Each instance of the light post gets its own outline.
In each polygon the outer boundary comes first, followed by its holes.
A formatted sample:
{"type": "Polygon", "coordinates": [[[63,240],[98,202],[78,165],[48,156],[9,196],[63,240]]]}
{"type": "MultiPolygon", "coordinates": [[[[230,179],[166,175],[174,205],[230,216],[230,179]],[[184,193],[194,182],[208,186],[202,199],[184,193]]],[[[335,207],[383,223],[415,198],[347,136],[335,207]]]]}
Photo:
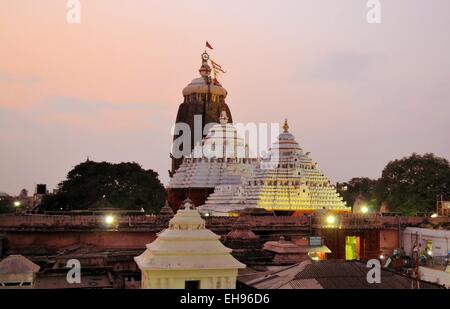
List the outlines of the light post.
{"type": "Polygon", "coordinates": [[[367,214],[369,211],[369,207],[365,205],[361,207],[361,213],[363,214],[367,214]]]}

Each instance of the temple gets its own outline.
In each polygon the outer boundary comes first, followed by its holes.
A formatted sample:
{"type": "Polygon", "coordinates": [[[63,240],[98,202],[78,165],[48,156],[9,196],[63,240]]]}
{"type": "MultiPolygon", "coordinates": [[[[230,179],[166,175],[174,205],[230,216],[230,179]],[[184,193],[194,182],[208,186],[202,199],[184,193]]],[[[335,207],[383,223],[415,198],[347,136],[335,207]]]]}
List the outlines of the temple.
{"type": "MultiPolygon", "coordinates": [[[[250,156],[248,148],[243,139],[238,136],[237,130],[234,125],[230,123],[226,111],[222,111],[221,115],[219,119],[219,123],[213,125],[204,139],[196,145],[191,154],[186,156],[170,180],[168,187],[168,191],[169,199],[174,208],[178,208],[181,203],[184,199],[189,198],[193,201],[195,205],[200,205],[204,204],[208,196],[212,193],[220,190],[222,186],[236,187],[247,181],[252,175],[258,160],[250,156]]],[[[235,198],[239,198],[237,194],[235,198]]]]}
{"type": "Polygon", "coordinates": [[[205,222],[190,200],[185,200],[183,206],[169,222],[169,227],[160,233],[155,241],[147,245],[147,250],[135,259],[142,273],[141,287],[149,289],[213,289],[217,288],[226,289],[235,289],[238,270],[247,267],[231,255],[232,250],[224,246],[220,241],[220,236],[205,228],[205,222]]]}
{"type": "MultiPolygon", "coordinates": [[[[176,118],[176,124],[186,124],[190,127],[191,137],[190,145],[185,144],[179,145],[173,145],[179,149],[173,149],[171,155],[172,163],[172,167],[168,174],[172,177],[183,161],[183,157],[189,155],[195,146],[204,136],[204,128],[211,123],[217,123],[222,111],[225,111],[229,122],[233,122],[230,110],[225,101],[227,95],[227,91],[219,82],[216,77],[211,77],[211,67],[209,64],[209,55],[205,51],[202,55],[202,64],[199,70],[200,77],[193,79],[191,83],[186,86],[183,90],[184,101],[179,107],[176,118]],[[196,119],[200,119],[200,123],[202,131],[198,134],[194,134],[195,131],[196,119]]],[[[181,133],[175,131],[173,137],[174,141],[186,132],[181,133]]]]}
{"type": "Polygon", "coordinates": [[[267,155],[254,170],[253,176],[240,185],[222,185],[217,187],[215,192],[209,196],[204,205],[200,206],[199,210],[204,214],[215,216],[226,216],[247,208],[261,208],[271,211],[286,211],[304,213],[311,213],[317,211],[350,212],[351,208],[347,207],[343,199],[337,192],[328,179],[318,167],[317,163],[313,162],[308,153],[305,154],[289,130],[289,126],[286,120],[281,133],[267,155]]]}

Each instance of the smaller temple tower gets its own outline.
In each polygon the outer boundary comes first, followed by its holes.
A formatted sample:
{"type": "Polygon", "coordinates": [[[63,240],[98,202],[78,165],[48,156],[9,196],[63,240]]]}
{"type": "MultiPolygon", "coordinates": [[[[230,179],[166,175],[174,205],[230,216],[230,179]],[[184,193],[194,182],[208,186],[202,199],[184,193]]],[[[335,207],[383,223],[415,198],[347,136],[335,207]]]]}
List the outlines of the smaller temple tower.
{"type": "Polygon", "coordinates": [[[183,202],[183,206],[169,222],[169,227],[159,234],[156,240],[147,246],[147,250],[135,259],[142,273],[141,287],[145,289],[235,289],[238,270],[247,267],[231,256],[231,250],[223,245],[220,241],[220,237],[205,227],[205,222],[188,198],[183,202]]]}
{"type": "Polygon", "coordinates": [[[219,122],[211,126],[206,136],[194,148],[190,155],[184,157],[180,166],[170,180],[168,187],[168,199],[174,209],[178,209],[182,202],[187,198],[191,199],[196,206],[203,205],[210,194],[217,191],[217,187],[222,185],[226,186],[237,185],[241,185],[244,180],[252,176],[254,169],[258,162],[258,158],[252,158],[244,139],[239,136],[237,128],[230,122],[227,113],[224,109],[220,115],[219,122]]]}

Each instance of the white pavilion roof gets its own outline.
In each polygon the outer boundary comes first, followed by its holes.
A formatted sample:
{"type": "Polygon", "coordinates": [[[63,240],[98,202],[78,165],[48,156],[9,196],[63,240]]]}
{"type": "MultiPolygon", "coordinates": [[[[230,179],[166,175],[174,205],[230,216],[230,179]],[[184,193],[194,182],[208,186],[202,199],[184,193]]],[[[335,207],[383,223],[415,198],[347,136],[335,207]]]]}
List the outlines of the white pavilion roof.
{"type": "Polygon", "coordinates": [[[186,201],[184,205],[171,220],[167,229],[160,233],[155,241],[147,245],[147,250],[141,255],[134,258],[141,270],[146,269],[158,270],[167,269],[234,269],[245,268],[245,264],[241,263],[230,254],[231,250],[223,245],[220,241],[220,236],[205,228],[205,222],[201,217],[197,209],[195,209],[190,201],[186,201]]]}

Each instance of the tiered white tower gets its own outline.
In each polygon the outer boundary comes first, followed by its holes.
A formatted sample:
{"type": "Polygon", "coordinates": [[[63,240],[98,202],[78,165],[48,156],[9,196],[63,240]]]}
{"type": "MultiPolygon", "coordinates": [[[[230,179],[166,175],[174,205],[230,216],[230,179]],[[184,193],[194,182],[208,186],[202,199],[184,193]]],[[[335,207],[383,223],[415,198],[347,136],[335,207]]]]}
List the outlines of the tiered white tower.
{"type": "Polygon", "coordinates": [[[257,158],[249,158],[248,148],[245,144],[243,139],[237,135],[237,130],[232,124],[228,123],[228,118],[226,113],[222,112],[220,119],[220,123],[214,125],[210,128],[206,137],[202,140],[202,144],[196,145],[191,155],[184,158],[182,164],[171,179],[168,188],[172,190],[177,189],[209,188],[213,189],[221,185],[240,185],[250,177],[257,163],[257,158]]]}
{"type": "Polygon", "coordinates": [[[287,211],[312,212],[322,210],[345,212],[351,211],[351,207],[347,207],[343,199],[318,167],[317,163],[313,162],[308,153],[304,154],[302,149],[289,131],[289,127],[286,121],[283,127],[284,131],[278,138],[270,150],[268,156],[261,161],[260,165],[254,172],[253,176],[240,186],[232,185],[218,187],[215,192],[211,194],[203,206],[199,207],[201,213],[216,216],[231,215],[233,211],[245,208],[262,208],[275,211],[287,211]]]}
{"type": "Polygon", "coordinates": [[[211,289],[219,288],[224,289],[235,289],[238,269],[247,267],[231,255],[231,250],[223,245],[220,241],[220,236],[205,228],[205,222],[190,200],[186,200],[183,206],[171,220],[167,229],[160,233],[155,241],[147,245],[147,250],[135,259],[142,273],[141,287],[148,289],[181,289],[188,288],[211,289]]]}

